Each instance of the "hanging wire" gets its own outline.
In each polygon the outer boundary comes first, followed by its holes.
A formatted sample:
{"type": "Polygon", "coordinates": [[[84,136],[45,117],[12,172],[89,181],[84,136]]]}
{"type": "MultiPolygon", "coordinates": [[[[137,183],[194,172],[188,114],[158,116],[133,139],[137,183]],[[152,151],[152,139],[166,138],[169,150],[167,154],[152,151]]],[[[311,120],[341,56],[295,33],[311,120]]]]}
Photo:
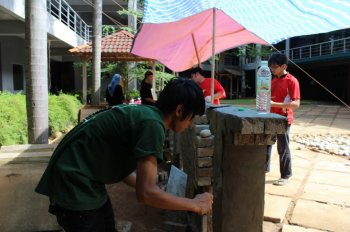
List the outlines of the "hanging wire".
{"type": "MultiPolygon", "coordinates": [[[[102,14],[104,15],[109,19],[115,24],[120,27],[124,27],[127,26],[119,22],[104,12],[102,10],[102,14]]],[[[96,9],[96,7],[91,1],[87,0],[83,0],[83,1],[92,7],[96,9]]]]}
{"type": "MultiPolygon", "coordinates": [[[[127,11],[128,10],[124,8],[124,7],[114,0],[111,1],[117,5],[122,8],[122,9],[127,11]]],[[[137,22],[140,23],[142,22],[136,17],[137,22]]]]}
{"type": "MultiPolygon", "coordinates": [[[[305,74],[318,84],[325,90],[338,100],[344,105],[348,108],[350,109],[350,106],[342,100],[326,87],[310,74],[294,62],[293,60],[289,59],[288,60],[298,68],[305,74]]],[[[282,54],[282,52],[272,45],[270,46],[275,49],[277,52],[282,54]]]]}

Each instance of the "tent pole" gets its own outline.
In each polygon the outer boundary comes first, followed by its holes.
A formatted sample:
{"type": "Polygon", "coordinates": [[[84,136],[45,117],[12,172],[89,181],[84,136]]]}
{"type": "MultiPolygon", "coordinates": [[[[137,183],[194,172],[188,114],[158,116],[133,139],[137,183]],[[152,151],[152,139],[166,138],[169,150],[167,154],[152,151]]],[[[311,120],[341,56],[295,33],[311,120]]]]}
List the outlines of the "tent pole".
{"type": "Polygon", "coordinates": [[[196,43],[193,32],[192,34],[191,34],[195,50],[198,64],[198,67],[201,68],[201,65],[198,52],[196,43]]]}
{"type": "Polygon", "coordinates": [[[214,6],[213,11],[213,26],[212,30],[213,34],[212,35],[212,60],[211,77],[211,101],[213,104],[214,100],[214,87],[215,69],[215,44],[216,24],[216,9],[214,6]]]}
{"type": "Polygon", "coordinates": [[[156,82],[156,62],[154,59],[152,62],[153,81],[152,84],[152,91],[151,89],[153,99],[156,100],[157,100],[156,87],[157,89],[156,82]]]}

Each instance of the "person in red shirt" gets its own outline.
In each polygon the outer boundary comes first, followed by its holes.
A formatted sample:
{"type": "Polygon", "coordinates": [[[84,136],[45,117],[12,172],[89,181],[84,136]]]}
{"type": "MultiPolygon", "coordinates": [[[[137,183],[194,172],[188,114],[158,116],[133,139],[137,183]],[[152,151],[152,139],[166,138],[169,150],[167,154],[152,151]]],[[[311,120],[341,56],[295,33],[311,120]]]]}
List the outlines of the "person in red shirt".
{"type": "MultiPolygon", "coordinates": [[[[211,103],[212,103],[211,94],[211,78],[206,78],[204,73],[202,69],[200,68],[194,68],[190,70],[192,80],[193,80],[200,86],[203,91],[203,92],[206,102],[211,103]]],[[[215,79],[214,80],[214,97],[213,104],[217,105],[221,105],[220,104],[219,98],[220,99],[226,98],[226,94],[225,90],[219,82],[215,79]]]]}
{"type": "MultiPolygon", "coordinates": [[[[288,127],[286,133],[277,135],[277,148],[279,156],[280,166],[280,172],[281,176],[279,180],[275,181],[273,185],[284,185],[288,183],[292,174],[291,153],[289,147],[289,131],[294,119],[293,114],[293,110],[299,109],[300,103],[300,89],[298,80],[292,75],[286,71],[287,67],[288,59],[285,54],[275,53],[268,59],[268,64],[273,76],[271,83],[271,108],[270,112],[282,115],[288,119],[288,127]]],[[[270,163],[272,146],[268,146],[266,166],[266,172],[270,172],[270,163]]]]}

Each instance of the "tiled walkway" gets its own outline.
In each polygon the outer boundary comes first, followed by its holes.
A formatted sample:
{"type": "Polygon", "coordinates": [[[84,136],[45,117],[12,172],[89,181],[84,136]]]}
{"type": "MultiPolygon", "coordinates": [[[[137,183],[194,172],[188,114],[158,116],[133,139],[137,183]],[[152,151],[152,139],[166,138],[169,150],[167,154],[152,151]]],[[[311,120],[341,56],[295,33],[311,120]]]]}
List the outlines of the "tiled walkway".
{"type": "MultiPolygon", "coordinates": [[[[276,186],[272,185],[273,181],[279,178],[279,164],[277,150],[275,146],[271,166],[271,172],[266,175],[265,196],[265,213],[264,232],[276,232],[281,230],[283,232],[310,232],[323,231],[346,232],[350,232],[350,162],[349,158],[325,154],[318,152],[312,151],[305,147],[292,141],[291,144],[292,151],[293,173],[292,181],[287,186],[276,186]]],[[[291,135],[300,133],[309,134],[350,134],[350,109],[337,106],[302,106],[296,113],[295,124],[292,126],[291,135]]]]}
{"type": "Polygon", "coordinates": [[[314,105],[309,106],[302,106],[297,110],[295,112],[295,122],[292,128],[291,133],[344,133],[350,134],[350,109],[345,107],[338,106],[314,105]]]}

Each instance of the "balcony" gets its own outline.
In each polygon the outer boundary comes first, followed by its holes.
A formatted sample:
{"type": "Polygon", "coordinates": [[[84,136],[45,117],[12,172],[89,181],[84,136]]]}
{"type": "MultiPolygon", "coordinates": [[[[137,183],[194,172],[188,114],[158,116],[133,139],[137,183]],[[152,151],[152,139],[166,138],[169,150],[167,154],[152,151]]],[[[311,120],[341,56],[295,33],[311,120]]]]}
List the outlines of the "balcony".
{"type": "MultiPolygon", "coordinates": [[[[289,50],[289,59],[290,59],[296,62],[307,61],[322,59],[327,59],[343,57],[350,57],[350,37],[341,39],[335,40],[304,46],[293,48],[289,50]]],[[[281,51],[286,55],[286,50],[281,51]]]]}
{"type": "Polygon", "coordinates": [[[81,18],[66,1],[62,0],[48,0],[47,3],[47,10],[50,14],[68,27],[72,30],[78,35],[86,41],[90,41],[91,39],[91,26],[87,25],[81,18]]]}

